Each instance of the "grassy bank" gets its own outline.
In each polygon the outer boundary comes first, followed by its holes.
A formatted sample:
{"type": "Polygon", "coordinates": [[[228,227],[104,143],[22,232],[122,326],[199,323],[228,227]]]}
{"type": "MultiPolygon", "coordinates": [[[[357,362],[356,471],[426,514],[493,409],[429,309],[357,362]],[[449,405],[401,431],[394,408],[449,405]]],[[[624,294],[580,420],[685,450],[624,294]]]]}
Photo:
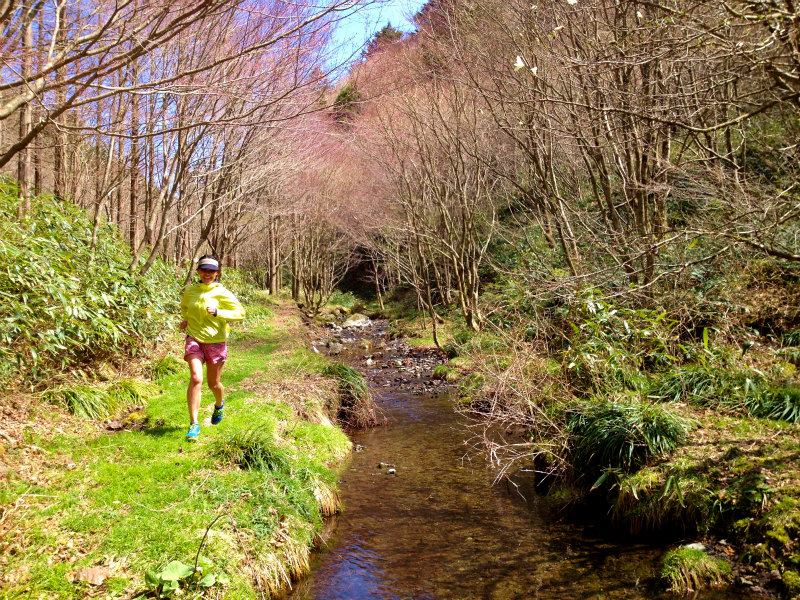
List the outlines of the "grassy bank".
{"type": "Polygon", "coordinates": [[[248,306],[249,319],[235,331],[222,380],[228,391],[224,421],[215,427],[209,424],[213,396],[204,388],[200,442],[188,445],[184,440],[187,418],[185,400],[187,377],[181,355],[180,334],[172,334],[169,346],[139,365],[155,377],[151,392],[143,386],[104,423],[74,416],[61,402],[47,403],[42,396],[3,398],[7,418],[0,448],[4,479],[0,496],[0,598],[127,598],[149,589],[151,595],[178,586],[191,596],[210,586],[220,598],[266,597],[308,569],[308,551],[321,528],[323,515],[337,509],[336,481],[330,467],[348,454],[350,442],[327,418],[327,407],[336,397],[335,384],[320,374],[326,362],[307,348],[299,318],[283,305],[256,300],[248,306]],[[196,564],[203,567],[203,577],[191,574],[196,564]]]}

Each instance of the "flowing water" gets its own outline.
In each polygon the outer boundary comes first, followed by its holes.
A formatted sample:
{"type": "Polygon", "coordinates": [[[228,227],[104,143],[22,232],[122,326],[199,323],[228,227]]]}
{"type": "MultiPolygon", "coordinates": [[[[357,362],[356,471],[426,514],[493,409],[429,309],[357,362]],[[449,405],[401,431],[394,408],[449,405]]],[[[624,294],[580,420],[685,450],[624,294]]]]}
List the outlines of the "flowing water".
{"type": "MultiPolygon", "coordinates": [[[[341,489],[345,510],[334,525],[336,532],[316,559],[311,577],[295,587],[292,600],[547,599],[551,600],[660,598],[653,585],[664,549],[628,539],[615,541],[574,526],[544,505],[535,493],[525,492],[524,499],[515,487],[493,483],[493,474],[481,458],[466,459],[465,439],[470,435],[463,418],[452,411],[453,398],[446,393],[421,393],[393,383],[393,371],[373,369],[370,375],[377,403],[385,414],[388,425],[351,435],[356,451],[341,473],[341,489]]],[[[691,597],[704,600],[753,597],[739,590],[706,592],[691,597]]]]}

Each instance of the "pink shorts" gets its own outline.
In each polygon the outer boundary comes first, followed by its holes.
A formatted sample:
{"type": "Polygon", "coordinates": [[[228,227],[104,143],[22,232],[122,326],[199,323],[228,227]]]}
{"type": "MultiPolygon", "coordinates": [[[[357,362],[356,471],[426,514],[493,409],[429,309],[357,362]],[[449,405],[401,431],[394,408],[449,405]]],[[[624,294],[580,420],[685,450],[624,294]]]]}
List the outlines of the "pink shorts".
{"type": "Polygon", "coordinates": [[[200,356],[203,362],[207,361],[211,364],[215,364],[223,362],[227,359],[227,342],[211,343],[202,343],[190,336],[186,336],[185,347],[185,353],[184,360],[188,360],[191,355],[200,356]]]}

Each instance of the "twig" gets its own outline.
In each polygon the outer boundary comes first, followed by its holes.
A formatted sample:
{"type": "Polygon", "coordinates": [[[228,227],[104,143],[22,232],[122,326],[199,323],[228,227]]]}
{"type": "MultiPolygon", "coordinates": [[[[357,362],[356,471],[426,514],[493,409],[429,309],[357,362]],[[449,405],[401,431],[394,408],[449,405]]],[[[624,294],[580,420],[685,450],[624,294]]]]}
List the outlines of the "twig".
{"type": "Polygon", "coordinates": [[[207,527],[202,540],[198,548],[196,555],[194,566],[194,572],[196,572],[199,560],[200,553],[205,543],[210,530],[217,521],[221,518],[227,514],[225,513],[221,513],[215,517],[207,527]]]}

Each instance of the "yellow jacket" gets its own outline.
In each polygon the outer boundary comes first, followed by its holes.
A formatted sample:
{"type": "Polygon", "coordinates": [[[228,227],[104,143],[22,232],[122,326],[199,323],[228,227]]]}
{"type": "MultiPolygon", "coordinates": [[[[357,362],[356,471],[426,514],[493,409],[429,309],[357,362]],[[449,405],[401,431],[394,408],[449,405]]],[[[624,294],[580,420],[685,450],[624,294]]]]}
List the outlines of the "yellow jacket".
{"type": "Polygon", "coordinates": [[[245,318],[245,310],[233,294],[219,283],[215,282],[209,285],[198,282],[185,289],[181,302],[181,312],[183,319],[187,321],[186,334],[203,343],[215,343],[227,341],[230,330],[227,321],[239,321],[245,318]],[[206,309],[207,305],[217,309],[217,316],[209,314],[206,309]]]}

